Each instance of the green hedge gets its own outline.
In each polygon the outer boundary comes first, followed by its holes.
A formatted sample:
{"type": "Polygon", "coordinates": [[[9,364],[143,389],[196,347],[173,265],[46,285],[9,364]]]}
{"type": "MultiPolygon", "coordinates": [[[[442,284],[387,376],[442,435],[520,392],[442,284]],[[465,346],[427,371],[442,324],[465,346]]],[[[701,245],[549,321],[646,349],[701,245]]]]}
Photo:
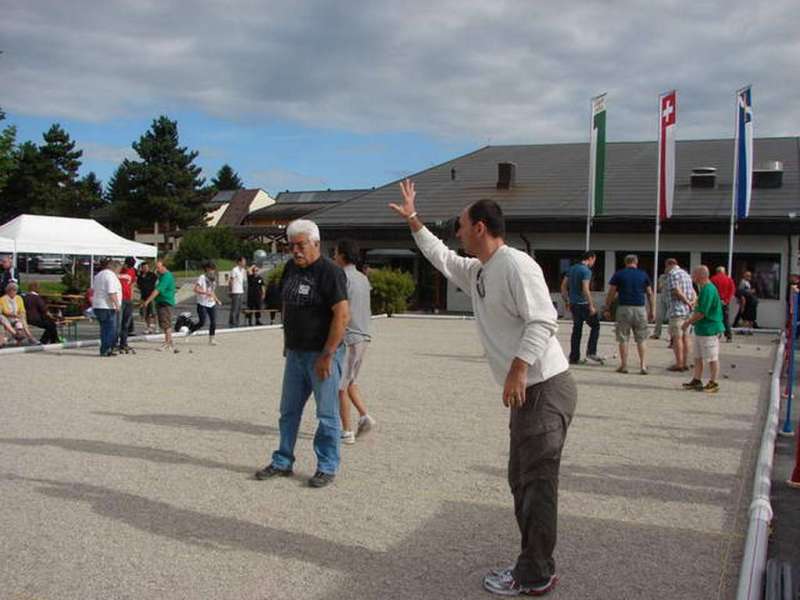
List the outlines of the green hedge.
{"type": "Polygon", "coordinates": [[[385,269],[369,269],[369,278],[372,288],[372,314],[386,313],[390,315],[406,311],[408,300],[415,292],[415,284],[412,274],[403,271],[387,268],[385,269]]]}

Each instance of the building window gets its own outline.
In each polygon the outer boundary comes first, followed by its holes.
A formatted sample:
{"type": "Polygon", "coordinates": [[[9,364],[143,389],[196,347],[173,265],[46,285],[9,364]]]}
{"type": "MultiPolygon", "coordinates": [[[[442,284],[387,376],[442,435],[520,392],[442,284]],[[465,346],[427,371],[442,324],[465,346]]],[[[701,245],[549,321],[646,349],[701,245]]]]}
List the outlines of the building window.
{"type": "MultiPolygon", "coordinates": [[[[534,257],[542,269],[550,292],[559,292],[562,278],[571,265],[579,261],[584,252],[579,250],[535,250],[534,257]]],[[[605,253],[601,251],[597,253],[596,261],[592,270],[592,279],[590,287],[592,291],[601,291],[605,290],[604,274],[605,266],[604,261],[605,253]]]]}
{"type": "MultiPolygon", "coordinates": [[[[781,256],[777,254],[745,253],[733,253],[733,271],[731,275],[738,286],[745,272],[749,270],[752,274],[751,284],[758,298],[763,299],[779,299],[781,282],[781,256]]],[[[727,267],[728,259],[728,253],[702,253],[701,262],[708,267],[712,275],[718,265],[727,267]]]]}

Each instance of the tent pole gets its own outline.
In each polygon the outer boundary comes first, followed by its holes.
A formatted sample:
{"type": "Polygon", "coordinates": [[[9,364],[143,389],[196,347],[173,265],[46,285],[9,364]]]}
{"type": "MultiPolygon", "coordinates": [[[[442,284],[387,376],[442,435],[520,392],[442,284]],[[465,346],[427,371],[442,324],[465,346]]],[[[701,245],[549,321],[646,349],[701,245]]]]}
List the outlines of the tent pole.
{"type": "Polygon", "coordinates": [[[90,270],[89,287],[92,287],[93,283],[94,273],[94,254],[90,255],[90,270]]]}

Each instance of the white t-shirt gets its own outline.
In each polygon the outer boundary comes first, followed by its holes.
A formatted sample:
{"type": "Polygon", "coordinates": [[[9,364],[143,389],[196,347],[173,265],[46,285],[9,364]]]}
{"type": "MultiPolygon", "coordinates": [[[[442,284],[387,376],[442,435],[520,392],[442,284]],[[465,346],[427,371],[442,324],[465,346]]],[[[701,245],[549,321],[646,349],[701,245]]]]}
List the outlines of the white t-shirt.
{"type": "Polygon", "coordinates": [[[121,302],[122,289],[119,279],[115,273],[109,269],[104,269],[95,275],[92,286],[93,290],[92,307],[98,309],[116,309],[109,296],[111,294],[116,294],[117,305],[121,302]]]}
{"type": "MultiPolygon", "coordinates": [[[[204,274],[200,275],[197,280],[196,283],[197,288],[204,292],[211,292],[215,291],[216,285],[216,281],[210,285],[204,274]]],[[[215,306],[216,303],[213,296],[202,294],[196,294],[196,301],[199,305],[210,308],[215,306]]]]}
{"type": "Polygon", "coordinates": [[[237,265],[231,270],[230,277],[230,293],[235,294],[244,294],[244,284],[246,277],[246,271],[244,268],[237,265]]]}
{"type": "Polygon", "coordinates": [[[416,244],[434,267],[470,296],[481,341],[486,351],[490,368],[497,383],[502,387],[515,356],[529,364],[527,385],[534,385],[569,369],[569,364],[557,338],[557,315],[541,269],[534,259],[522,252],[505,245],[499,248],[485,264],[474,258],[460,257],[425,227],[413,234],[416,244]]]}

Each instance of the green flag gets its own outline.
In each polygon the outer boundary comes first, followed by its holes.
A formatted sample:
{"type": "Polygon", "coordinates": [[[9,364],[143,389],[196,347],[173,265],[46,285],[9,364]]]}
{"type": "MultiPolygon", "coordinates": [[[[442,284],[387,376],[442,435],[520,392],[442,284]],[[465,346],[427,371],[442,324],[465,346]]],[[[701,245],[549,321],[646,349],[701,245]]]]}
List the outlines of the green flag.
{"type": "Polygon", "coordinates": [[[606,108],[605,99],[606,93],[592,99],[590,150],[589,181],[588,210],[590,218],[602,214],[604,197],[605,163],[606,121],[606,108]]]}

